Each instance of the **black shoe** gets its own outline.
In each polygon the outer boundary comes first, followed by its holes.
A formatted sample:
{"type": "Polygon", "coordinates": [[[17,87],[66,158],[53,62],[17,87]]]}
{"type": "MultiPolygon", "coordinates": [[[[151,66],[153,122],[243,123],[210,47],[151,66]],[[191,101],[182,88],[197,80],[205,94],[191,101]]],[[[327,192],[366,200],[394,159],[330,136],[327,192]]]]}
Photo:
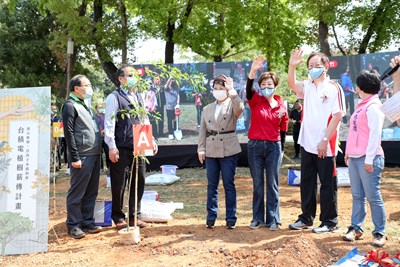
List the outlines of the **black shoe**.
{"type": "Polygon", "coordinates": [[[74,227],[69,229],[68,230],[68,235],[75,239],[80,239],[84,237],[85,237],[85,233],[78,227],[74,227]]]}
{"type": "Polygon", "coordinates": [[[215,221],[213,220],[207,220],[206,223],[206,227],[209,229],[214,229],[215,221]]]}
{"type": "Polygon", "coordinates": [[[235,222],[231,221],[227,221],[226,225],[227,229],[235,229],[236,225],[235,227],[235,222]]]}
{"type": "Polygon", "coordinates": [[[94,224],[90,224],[86,226],[82,226],[81,229],[83,232],[91,234],[98,233],[102,231],[102,227],[101,226],[97,226],[94,224]]]}

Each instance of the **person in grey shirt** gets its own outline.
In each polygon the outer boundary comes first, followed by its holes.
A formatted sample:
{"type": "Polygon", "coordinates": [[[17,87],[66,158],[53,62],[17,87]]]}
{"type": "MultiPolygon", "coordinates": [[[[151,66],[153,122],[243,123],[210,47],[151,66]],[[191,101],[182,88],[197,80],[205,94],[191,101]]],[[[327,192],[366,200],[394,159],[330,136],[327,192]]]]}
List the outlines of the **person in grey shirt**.
{"type": "Polygon", "coordinates": [[[85,103],[85,99],[90,99],[93,93],[92,87],[87,77],[83,75],[75,75],[70,82],[70,94],[62,108],[62,115],[64,126],[64,134],[68,151],[71,173],[70,186],[67,196],[67,218],[66,222],[68,229],[68,234],[75,239],[79,239],[84,237],[85,233],[99,233],[103,228],[94,224],[94,211],[95,203],[98,193],[100,170],[101,140],[101,136],[95,116],[90,107],[85,103]]]}

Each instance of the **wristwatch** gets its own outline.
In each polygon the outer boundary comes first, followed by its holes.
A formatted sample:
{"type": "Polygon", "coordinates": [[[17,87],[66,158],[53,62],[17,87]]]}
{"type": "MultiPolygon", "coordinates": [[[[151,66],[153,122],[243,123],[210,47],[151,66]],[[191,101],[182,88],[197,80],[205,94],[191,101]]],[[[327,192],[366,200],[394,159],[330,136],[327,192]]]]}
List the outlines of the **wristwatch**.
{"type": "Polygon", "coordinates": [[[328,141],[328,139],[329,138],[325,137],[324,136],[323,141],[328,141]]]}

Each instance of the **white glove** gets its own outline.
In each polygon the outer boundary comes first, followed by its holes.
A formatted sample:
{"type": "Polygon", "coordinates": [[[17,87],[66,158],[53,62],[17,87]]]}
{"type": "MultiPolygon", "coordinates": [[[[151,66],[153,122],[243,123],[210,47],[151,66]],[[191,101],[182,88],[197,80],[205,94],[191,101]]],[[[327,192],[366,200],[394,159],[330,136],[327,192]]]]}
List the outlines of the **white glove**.
{"type": "Polygon", "coordinates": [[[175,109],[179,109],[180,107],[178,103],[174,108],[175,109]]]}

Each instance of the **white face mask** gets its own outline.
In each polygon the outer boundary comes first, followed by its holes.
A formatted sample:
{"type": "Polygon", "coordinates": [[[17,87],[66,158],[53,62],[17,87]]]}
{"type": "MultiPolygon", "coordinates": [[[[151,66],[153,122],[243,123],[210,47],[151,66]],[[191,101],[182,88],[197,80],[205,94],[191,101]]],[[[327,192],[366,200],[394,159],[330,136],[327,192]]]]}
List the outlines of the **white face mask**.
{"type": "Polygon", "coordinates": [[[220,101],[222,101],[226,99],[227,97],[227,91],[225,90],[213,90],[213,94],[214,98],[220,101]]]}

